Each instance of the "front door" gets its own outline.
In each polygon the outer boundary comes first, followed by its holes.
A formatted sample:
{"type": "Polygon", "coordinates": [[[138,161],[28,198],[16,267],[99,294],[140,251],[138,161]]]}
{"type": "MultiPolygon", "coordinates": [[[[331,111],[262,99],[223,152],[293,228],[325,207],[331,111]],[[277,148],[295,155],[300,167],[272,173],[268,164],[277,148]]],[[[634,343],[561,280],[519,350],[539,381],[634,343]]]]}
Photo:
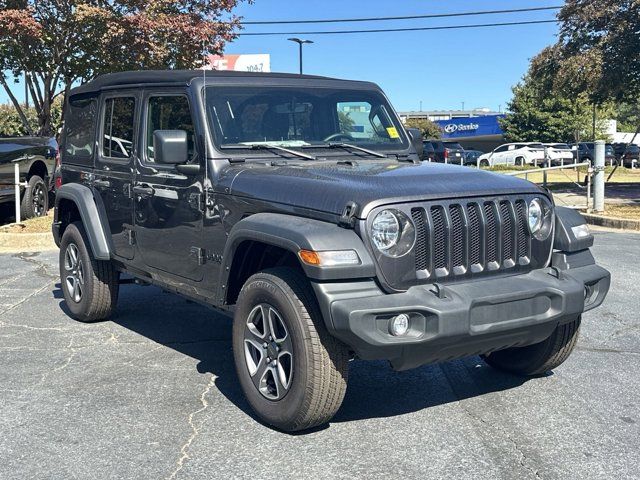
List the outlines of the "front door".
{"type": "Polygon", "coordinates": [[[145,92],[142,111],[143,131],[139,137],[142,145],[140,158],[137,164],[136,180],[133,188],[135,203],[136,243],[143,263],[170,275],[200,281],[203,275],[204,249],[202,243],[203,202],[202,189],[204,173],[184,174],[178,172],[174,165],[156,163],[154,158],[153,135],[155,130],[183,130],[187,132],[189,152],[189,163],[198,163],[202,160],[195,150],[195,131],[188,97],[182,92],[164,92],[159,90],[145,92]]]}
{"type": "Polygon", "coordinates": [[[136,140],[136,114],[138,107],[138,94],[134,92],[120,92],[103,96],[101,104],[101,126],[99,130],[99,149],[92,185],[102,201],[108,221],[115,256],[130,259],[134,256],[132,232],[133,214],[133,202],[131,191],[134,159],[138,154],[136,140]]]}

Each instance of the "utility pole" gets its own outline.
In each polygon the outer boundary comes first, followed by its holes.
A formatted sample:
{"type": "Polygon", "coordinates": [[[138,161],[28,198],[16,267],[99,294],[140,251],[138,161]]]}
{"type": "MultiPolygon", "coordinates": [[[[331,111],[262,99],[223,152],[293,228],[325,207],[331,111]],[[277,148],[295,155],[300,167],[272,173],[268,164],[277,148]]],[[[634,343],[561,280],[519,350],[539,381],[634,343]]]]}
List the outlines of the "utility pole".
{"type": "Polygon", "coordinates": [[[303,73],[303,45],[306,44],[310,44],[314,43],[313,41],[309,40],[305,40],[298,38],[288,38],[288,40],[299,44],[299,74],[302,75],[303,73]]]}

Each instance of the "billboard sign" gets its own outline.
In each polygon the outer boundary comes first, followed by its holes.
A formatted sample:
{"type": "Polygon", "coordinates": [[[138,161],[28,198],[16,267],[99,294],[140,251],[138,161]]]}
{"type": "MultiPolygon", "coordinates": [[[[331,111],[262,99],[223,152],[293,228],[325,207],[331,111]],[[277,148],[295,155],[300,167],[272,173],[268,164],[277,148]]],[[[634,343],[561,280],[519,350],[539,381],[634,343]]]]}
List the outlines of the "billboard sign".
{"type": "Polygon", "coordinates": [[[492,135],[502,135],[503,133],[498,120],[504,115],[488,115],[484,116],[465,118],[456,118],[448,120],[439,120],[435,122],[439,126],[443,133],[443,138],[453,138],[492,135]]]}
{"type": "Polygon", "coordinates": [[[208,60],[208,64],[204,69],[211,70],[227,70],[253,72],[270,72],[270,54],[232,54],[230,55],[209,55],[208,60]]]}

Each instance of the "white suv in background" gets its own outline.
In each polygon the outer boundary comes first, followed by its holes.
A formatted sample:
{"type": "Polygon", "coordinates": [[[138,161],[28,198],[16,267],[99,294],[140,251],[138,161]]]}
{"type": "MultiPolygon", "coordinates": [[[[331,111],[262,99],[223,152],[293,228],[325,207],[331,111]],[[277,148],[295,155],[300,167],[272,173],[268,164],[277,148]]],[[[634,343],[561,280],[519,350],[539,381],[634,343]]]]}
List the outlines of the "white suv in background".
{"type": "Polygon", "coordinates": [[[570,146],[566,143],[545,143],[544,146],[547,147],[548,153],[551,161],[551,165],[561,165],[574,163],[574,156],[570,146]]]}
{"type": "Polygon", "coordinates": [[[478,159],[480,166],[509,165],[515,165],[519,166],[528,165],[541,165],[544,161],[544,145],[540,143],[511,143],[505,144],[498,147],[491,152],[481,155],[478,159]]]}

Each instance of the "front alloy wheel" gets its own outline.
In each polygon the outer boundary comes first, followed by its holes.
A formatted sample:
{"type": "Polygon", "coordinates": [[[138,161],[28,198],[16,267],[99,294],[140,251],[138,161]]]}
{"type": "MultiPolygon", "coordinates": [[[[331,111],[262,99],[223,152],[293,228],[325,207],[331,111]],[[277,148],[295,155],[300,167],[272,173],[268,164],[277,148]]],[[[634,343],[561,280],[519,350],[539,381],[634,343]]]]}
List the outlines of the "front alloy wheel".
{"type": "Polygon", "coordinates": [[[327,422],[335,415],[343,400],[347,384],[349,352],[346,346],[328,334],[310,283],[300,271],[284,267],[278,267],[253,274],[244,284],[237,300],[233,326],[233,347],[234,359],[240,385],[250,407],[263,421],[281,430],[292,431],[308,429],[327,422]]]}
{"type": "Polygon", "coordinates": [[[244,338],[245,360],[248,371],[254,385],[263,396],[270,400],[279,400],[287,394],[290,386],[293,374],[293,346],[290,336],[279,312],[271,305],[263,303],[256,306],[250,313],[245,326],[244,338]]]}

